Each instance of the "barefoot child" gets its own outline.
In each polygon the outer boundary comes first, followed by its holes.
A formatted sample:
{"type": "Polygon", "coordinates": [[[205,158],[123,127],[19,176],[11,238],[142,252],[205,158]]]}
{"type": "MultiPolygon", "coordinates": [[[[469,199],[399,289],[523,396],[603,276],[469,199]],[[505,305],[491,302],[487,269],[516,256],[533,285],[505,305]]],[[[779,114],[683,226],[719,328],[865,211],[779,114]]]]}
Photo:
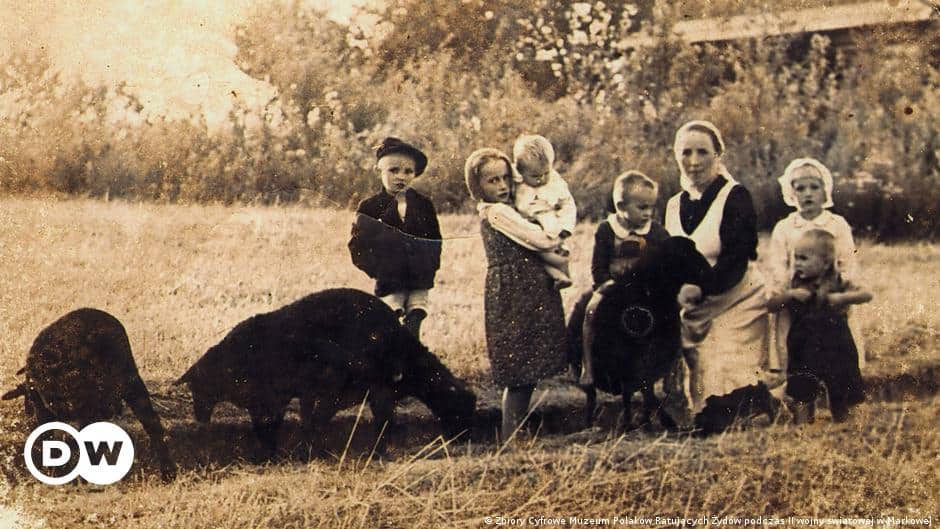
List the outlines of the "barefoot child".
{"type": "Polygon", "coordinates": [[[348,245],[354,265],[376,280],[375,295],[383,299],[402,319],[402,324],[419,339],[421,322],[427,315],[429,289],[433,287],[435,275],[440,265],[442,238],[434,205],[429,199],[411,188],[412,181],[422,174],[427,165],[427,156],[416,147],[390,136],[376,150],[376,165],[383,187],[378,193],[360,203],[348,245]]]}
{"type": "Polygon", "coordinates": [[[658,221],[651,219],[658,196],[658,184],[639,171],[627,171],[616,178],[612,195],[616,212],[600,223],[596,231],[592,262],[593,290],[585,295],[580,303],[587,299],[582,334],[582,369],[579,384],[589,386],[593,384],[592,355],[591,351],[594,338],[593,323],[596,309],[603,298],[605,285],[618,281],[628,272],[644,253],[670,236],[658,221]]]}
{"type": "MultiPolygon", "coordinates": [[[[793,253],[796,241],[808,230],[821,229],[833,235],[835,247],[835,266],[840,275],[846,280],[854,282],[859,278],[855,247],[850,226],[843,217],[828,211],[833,205],[832,197],[833,181],[830,171],[819,161],[809,158],[800,158],[792,161],[787,167],[783,176],[778,179],[785,203],[798,209],[775,225],[771,238],[768,260],[771,271],[772,293],[781,291],[787,288],[793,276],[793,253]]],[[[776,352],[770,354],[771,363],[779,360],[779,365],[771,365],[777,369],[784,369],[786,365],[785,343],[790,321],[789,312],[783,310],[776,315],[775,331],[773,335],[776,352]]],[[[859,368],[865,368],[865,352],[858,323],[849,310],[849,322],[859,355],[859,368]]]]}
{"type": "Polygon", "coordinates": [[[791,322],[786,339],[788,357],[786,394],[796,402],[796,423],[814,422],[815,404],[824,386],[829,396],[830,409],[834,422],[844,422],[848,417],[850,407],[864,401],[863,383],[858,366],[858,353],[847,321],[846,310],[849,305],[865,303],[872,299],[872,295],[840,277],[836,264],[836,239],[830,232],[819,229],[809,229],[797,239],[793,248],[793,275],[787,288],[771,297],[767,304],[770,310],[789,309],[791,322]]]}
{"type": "MultiPolygon", "coordinates": [[[[573,233],[577,212],[575,203],[567,184],[553,167],[555,154],[552,145],[546,138],[536,135],[521,135],[516,141],[513,148],[513,153],[516,175],[515,207],[528,220],[538,223],[550,238],[562,241],[573,233]]],[[[561,289],[572,286],[567,264],[555,265],[547,259],[546,269],[555,281],[556,288],[561,289]]],[[[559,255],[568,257],[568,249],[561,244],[559,255]]]]}

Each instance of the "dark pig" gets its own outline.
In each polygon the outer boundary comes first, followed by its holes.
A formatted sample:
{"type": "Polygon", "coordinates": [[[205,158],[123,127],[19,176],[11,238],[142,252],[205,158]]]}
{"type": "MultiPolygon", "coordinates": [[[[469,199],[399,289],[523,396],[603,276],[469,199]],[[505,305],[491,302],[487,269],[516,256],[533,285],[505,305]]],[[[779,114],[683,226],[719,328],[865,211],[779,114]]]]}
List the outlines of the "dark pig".
{"type": "Polygon", "coordinates": [[[327,424],[337,412],[367,399],[378,426],[392,423],[395,405],[402,397],[413,396],[420,400],[442,421],[449,435],[465,428],[475,409],[476,396],[402,325],[392,310],[375,296],[354,289],[331,289],[310,295],[272,312],[256,315],[238,324],[217,344],[209,349],[177,382],[187,384],[192,394],[196,420],[209,423],[213,409],[218,402],[226,401],[248,410],[256,434],[267,456],[273,455],[276,447],[276,436],[289,402],[296,396],[300,399],[303,427],[308,438],[327,424]]]}
{"type": "MultiPolygon", "coordinates": [[[[593,341],[592,349],[594,385],[584,388],[587,395],[586,422],[591,425],[596,401],[596,389],[622,396],[625,413],[624,420],[627,425],[632,417],[632,397],[635,391],[641,391],[644,399],[644,425],[650,425],[652,411],[662,407],[654,392],[654,383],[667,375],[678,359],[681,348],[681,328],[677,295],[683,283],[700,284],[710,277],[711,269],[705,258],[698,252],[690,238],[671,237],[643,256],[621,280],[601,286],[602,300],[596,308],[592,329],[593,341]]],[[[587,301],[586,297],[575,306],[569,319],[568,328],[570,348],[569,359],[575,373],[580,373],[582,354],[582,337],[587,301]]],[[[660,419],[666,426],[675,427],[674,421],[664,413],[660,413],[660,419]]]]}
{"type": "Polygon", "coordinates": [[[119,416],[126,402],[141,423],[150,440],[160,465],[163,478],[167,481],[175,476],[176,469],[165,442],[165,432],[159,418],[152,405],[149,392],[141,378],[134,360],[125,328],[114,316],[97,309],[83,308],[66,314],[40,332],[29,351],[25,367],[17,373],[25,375],[25,382],[2,396],[3,401],[24,396],[26,415],[39,423],[59,421],[82,426],[119,416]]]}

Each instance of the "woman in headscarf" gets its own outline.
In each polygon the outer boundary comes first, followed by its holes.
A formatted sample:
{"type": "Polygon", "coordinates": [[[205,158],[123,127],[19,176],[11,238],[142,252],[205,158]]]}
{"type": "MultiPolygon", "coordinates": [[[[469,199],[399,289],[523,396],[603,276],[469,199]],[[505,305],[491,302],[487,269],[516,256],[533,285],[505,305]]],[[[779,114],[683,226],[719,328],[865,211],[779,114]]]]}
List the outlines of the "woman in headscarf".
{"type": "Polygon", "coordinates": [[[727,394],[735,389],[756,383],[763,379],[768,362],[768,315],[765,304],[764,281],[756,267],[757,249],[757,219],[750,192],[731,176],[721,159],[725,146],[718,129],[708,121],[691,121],[676,131],[674,154],[680,170],[682,191],[671,198],[666,207],[665,226],[670,235],[689,237],[711,265],[713,272],[711,280],[699,285],[684,285],[679,296],[682,312],[683,353],[690,370],[689,387],[693,412],[701,411],[706,396],[727,394]]]}

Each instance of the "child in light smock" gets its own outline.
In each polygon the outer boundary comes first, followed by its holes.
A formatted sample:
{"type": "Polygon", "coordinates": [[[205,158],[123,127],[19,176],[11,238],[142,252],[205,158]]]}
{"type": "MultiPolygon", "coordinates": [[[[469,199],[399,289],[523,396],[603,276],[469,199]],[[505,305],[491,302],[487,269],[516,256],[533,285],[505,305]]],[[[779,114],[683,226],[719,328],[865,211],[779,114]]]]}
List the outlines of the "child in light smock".
{"type": "MultiPolygon", "coordinates": [[[[843,217],[828,211],[832,206],[833,179],[829,170],[820,162],[811,158],[799,158],[792,161],[778,180],[785,203],[797,210],[777,223],[772,233],[769,250],[768,263],[771,274],[770,296],[778,294],[788,288],[794,272],[794,249],[799,238],[809,230],[818,229],[831,233],[834,239],[835,267],[843,279],[852,282],[858,282],[858,268],[856,256],[856,249],[849,224],[843,217]]],[[[770,354],[771,362],[779,359],[780,365],[771,367],[783,370],[786,366],[786,337],[791,321],[789,312],[785,309],[776,314],[772,343],[776,354],[770,354]]],[[[861,370],[865,364],[865,351],[857,318],[849,310],[848,321],[858,352],[858,365],[861,370]]]]}
{"type": "MultiPolygon", "coordinates": [[[[567,184],[553,167],[555,155],[552,145],[546,138],[538,135],[521,135],[516,141],[513,148],[516,186],[515,193],[515,207],[525,218],[540,225],[547,236],[562,241],[572,234],[576,223],[577,209],[567,184]]],[[[547,259],[546,270],[555,281],[555,288],[562,289],[572,285],[567,264],[559,267],[547,259]]],[[[559,248],[560,255],[567,257],[569,249],[563,245],[559,248]]]]}

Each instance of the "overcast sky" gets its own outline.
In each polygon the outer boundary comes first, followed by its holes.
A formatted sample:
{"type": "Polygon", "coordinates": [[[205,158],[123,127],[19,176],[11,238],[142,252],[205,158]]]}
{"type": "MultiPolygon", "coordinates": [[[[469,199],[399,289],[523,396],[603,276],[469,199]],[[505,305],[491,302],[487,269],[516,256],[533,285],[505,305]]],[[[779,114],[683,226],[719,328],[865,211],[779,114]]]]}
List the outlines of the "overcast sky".
{"type": "MultiPolygon", "coordinates": [[[[174,116],[204,112],[209,120],[224,119],[231,106],[233,92],[248,105],[262,105],[275,95],[274,87],[245,75],[233,62],[237,53],[233,28],[249,16],[254,5],[253,0],[36,0],[25,2],[14,0],[0,0],[0,34],[6,44],[0,52],[0,59],[12,49],[44,49],[57,70],[67,77],[77,76],[92,85],[125,83],[140,99],[148,112],[174,116]]],[[[328,11],[331,17],[339,21],[348,21],[354,6],[368,0],[307,0],[328,11]]]]}

